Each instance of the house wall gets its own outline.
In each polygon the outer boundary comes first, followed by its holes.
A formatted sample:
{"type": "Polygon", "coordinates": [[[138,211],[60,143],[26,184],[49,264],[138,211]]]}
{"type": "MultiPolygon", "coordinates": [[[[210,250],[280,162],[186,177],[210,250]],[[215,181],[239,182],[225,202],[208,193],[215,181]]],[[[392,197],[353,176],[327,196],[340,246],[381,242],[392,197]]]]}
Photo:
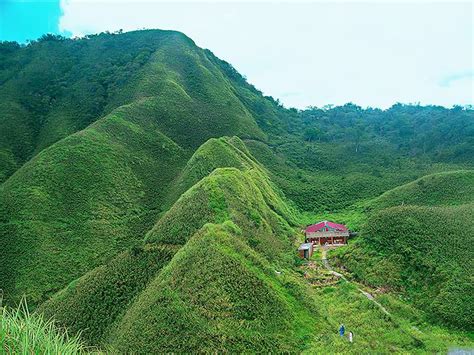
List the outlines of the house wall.
{"type": "Polygon", "coordinates": [[[333,237],[340,236],[348,237],[349,236],[349,232],[347,231],[322,231],[324,232],[317,231],[319,232],[314,232],[306,233],[306,237],[309,238],[329,237],[333,237]]]}
{"type": "Polygon", "coordinates": [[[347,242],[347,237],[343,236],[327,236],[323,237],[313,237],[307,238],[308,242],[319,245],[330,244],[346,244],[347,242]]]}

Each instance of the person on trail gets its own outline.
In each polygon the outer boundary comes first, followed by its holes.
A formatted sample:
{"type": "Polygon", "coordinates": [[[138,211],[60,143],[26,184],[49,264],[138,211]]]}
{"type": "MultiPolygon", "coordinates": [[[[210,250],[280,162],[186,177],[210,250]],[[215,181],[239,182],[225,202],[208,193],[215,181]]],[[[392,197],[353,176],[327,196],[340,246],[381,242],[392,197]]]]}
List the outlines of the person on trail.
{"type": "Polygon", "coordinates": [[[349,342],[352,343],[353,341],[353,333],[351,330],[349,333],[349,342]]]}
{"type": "Polygon", "coordinates": [[[341,337],[343,337],[345,332],[345,328],[343,324],[342,323],[339,329],[339,333],[341,337]]]}

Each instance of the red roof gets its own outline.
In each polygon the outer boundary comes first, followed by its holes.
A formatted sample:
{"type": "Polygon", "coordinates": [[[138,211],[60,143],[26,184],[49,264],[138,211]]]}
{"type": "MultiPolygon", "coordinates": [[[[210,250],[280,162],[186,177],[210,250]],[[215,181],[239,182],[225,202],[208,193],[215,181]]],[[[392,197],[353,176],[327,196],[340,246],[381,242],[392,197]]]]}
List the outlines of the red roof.
{"type": "Polygon", "coordinates": [[[338,224],[333,222],[327,221],[321,221],[321,222],[308,226],[305,231],[308,233],[316,232],[325,227],[329,227],[335,229],[339,231],[346,231],[348,230],[346,226],[342,224],[338,224]]]}

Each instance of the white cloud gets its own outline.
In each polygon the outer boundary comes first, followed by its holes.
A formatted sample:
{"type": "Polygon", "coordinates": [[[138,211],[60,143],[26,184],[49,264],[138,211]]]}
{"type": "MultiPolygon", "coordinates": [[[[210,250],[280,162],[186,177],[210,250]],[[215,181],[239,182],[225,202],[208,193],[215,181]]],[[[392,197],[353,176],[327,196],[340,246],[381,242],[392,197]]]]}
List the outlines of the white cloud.
{"type": "Polygon", "coordinates": [[[416,102],[445,105],[473,103],[472,77],[442,85],[444,78],[473,70],[473,23],[471,3],[383,3],[357,3],[350,1],[331,3],[305,1],[297,3],[266,1],[255,3],[244,1],[237,3],[227,0],[203,3],[199,1],[175,2],[144,0],[137,2],[109,0],[94,2],[87,0],[62,0],[63,15],[60,20],[60,28],[76,35],[122,29],[126,31],[141,28],[156,28],[180,30],[195,40],[198,45],[210,49],[218,56],[230,62],[258,88],[268,94],[278,98],[288,106],[304,107],[309,105],[340,104],[351,101],[358,104],[385,107],[397,102],[416,102]]]}

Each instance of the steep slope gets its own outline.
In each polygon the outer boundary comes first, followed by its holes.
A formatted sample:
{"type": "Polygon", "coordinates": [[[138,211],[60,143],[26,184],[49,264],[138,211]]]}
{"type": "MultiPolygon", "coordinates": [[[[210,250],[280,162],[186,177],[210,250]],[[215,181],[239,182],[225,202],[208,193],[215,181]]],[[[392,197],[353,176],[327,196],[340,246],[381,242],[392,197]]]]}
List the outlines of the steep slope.
{"type": "Polygon", "coordinates": [[[153,222],[168,185],[185,159],[183,149],[157,130],[145,129],[127,119],[124,115],[117,113],[109,116],[85,130],[67,138],[40,153],[0,187],[0,260],[3,266],[0,272],[0,280],[8,301],[17,300],[25,293],[32,304],[42,300],[49,294],[57,291],[69,282],[142,238],[144,232],[153,222]]]}
{"type": "Polygon", "coordinates": [[[157,223],[147,235],[147,242],[157,242],[176,245],[184,245],[190,237],[207,223],[221,223],[230,219],[244,231],[250,245],[269,258],[273,258],[285,251],[289,251],[291,246],[288,237],[294,233],[288,225],[288,220],[296,220],[279,196],[273,191],[265,177],[256,171],[252,170],[242,172],[235,168],[222,168],[216,170],[185,193],[176,203],[157,223]]]}
{"type": "Polygon", "coordinates": [[[112,337],[112,347],[119,352],[141,351],[149,353],[160,352],[202,352],[227,351],[231,352],[260,351],[295,351],[300,348],[298,334],[310,334],[312,322],[308,312],[283,285],[270,265],[241,241],[233,228],[210,225],[205,225],[178,253],[172,261],[148,287],[127,312],[112,337]]]}
{"type": "Polygon", "coordinates": [[[115,97],[143,67],[149,60],[152,53],[161,47],[163,43],[177,37],[178,33],[169,31],[157,31],[153,32],[143,32],[139,35],[131,33],[120,36],[114,36],[103,34],[84,40],[64,40],[51,36],[45,36],[42,40],[25,47],[9,43],[0,43],[0,57],[3,64],[0,68],[0,110],[2,117],[0,121],[0,152],[7,153],[18,166],[43,149],[58,140],[85,127],[127,100],[119,100],[115,97]]]}
{"type": "Polygon", "coordinates": [[[474,205],[473,174],[471,170],[431,175],[390,191],[375,199],[368,205],[372,208],[365,226],[361,231],[361,237],[346,251],[338,252],[338,258],[359,279],[374,286],[387,287],[408,296],[416,306],[424,310],[433,321],[467,329],[474,328],[474,304],[470,296],[474,290],[474,279],[469,271],[473,268],[474,252],[470,246],[474,229],[474,205]]]}
{"type": "Polygon", "coordinates": [[[85,341],[121,352],[136,351],[145,352],[190,351],[260,351],[267,349],[294,351],[299,348],[298,339],[310,333],[314,319],[301,299],[305,297],[294,283],[296,279],[290,273],[284,277],[278,275],[275,270],[284,270],[291,265],[293,230],[285,220],[295,220],[291,210],[268,180],[263,169],[254,160],[235,145],[245,150],[241,141],[235,138],[208,141],[187,164],[188,171],[207,171],[210,161],[234,165],[241,159],[241,168],[218,168],[187,190],[147,235],[144,246],[134,248],[82,277],[41,306],[41,311],[74,333],[81,331],[85,341]],[[208,152],[208,161],[198,159],[202,152],[208,152]],[[226,161],[220,160],[221,156],[234,157],[226,161]],[[244,166],[250,160],[252,166],[244,166]]]}
{"type": "MultiPolygon", "coordinates": [[[[203,50],[182,34],[157,31],[144,32],[159,42],[159,47],[151,53],[147,61],[110,100],[109,108],[127,102],[82,130],[66,137],[37,154],[0,186],[0,262],[7,267],[0,269],[0,282],[8,300],[16,301],[25,293],[34,305],[86,272],[142,238],[163,210],[167,191],[194,150],[211,137],[238,134],[244,137],[263,138],[264,134],[258,127],[253,117],[237,97],[230,82],[203,50]]],[[[108,36],[103,41],[112,46],[119,45],[114,36],[108,36]]],[[[131,33],[124,38],[132,37],[140,35],[131,33]]]]}
{"type": "Polygon", "coordinates": [[[248,169],[252,168],[262,170],[261,165],[256,163],[244,143],[237,137],[222,137],[218,138],[212,138],[196,150],[174,183],[172,191],[168,194],[171,202],[176,201],[179,197],[183,193],[195,184],[208,175],[217,168],[224,167],[234,167],[240,169],[248,169]]]}
{"type": "Polygon", "coordinates": [[[48,318],[54,317],[55,322],[62,326],[66,326],[70,334],[79,334],[89,345],[104,345],[111,332],[136,297],[145,289],[147,285],[156,275],[172,258],[178,249],[166,246],[148,244],[134,247],[114,257],[111,261],[92,270],[80,278],[72,282],[66,287],[41,306],[39,310],[48,318]]]}
{"type": "Polygon", "coordinates": [[[58,140],[82,129],[122,105],[128,104],[142,98],[157,96],[168,104],[169,118],[163,120],[164,133],[174,132],[183,139],[181,143],[198,146],[203,142],[202,135],[210,129],[218,136],[237,132],[228,130],[246,121],[241,132],[250,136],[255,133],[255,123],[251,115],[234,93],[234,88],[218,60],[209,52],[196,47],[192,40],[181,33],[173,31],[150,30],[116,34],[104,33],[70,41],[49,35],[25,47],[12,43],[0,43],[0,117],[0,167],[3,174],[1,182],[31,157],[58,140]],[[191,121],[189,126],[182,126],[182,118],[191,121]],[[180,107],[173,107],[178,99],[180,107]],[[191,134],[186,128],[196,129],[191,134]],[[192,116],[186,114],[191,110],[192,116]]]}

